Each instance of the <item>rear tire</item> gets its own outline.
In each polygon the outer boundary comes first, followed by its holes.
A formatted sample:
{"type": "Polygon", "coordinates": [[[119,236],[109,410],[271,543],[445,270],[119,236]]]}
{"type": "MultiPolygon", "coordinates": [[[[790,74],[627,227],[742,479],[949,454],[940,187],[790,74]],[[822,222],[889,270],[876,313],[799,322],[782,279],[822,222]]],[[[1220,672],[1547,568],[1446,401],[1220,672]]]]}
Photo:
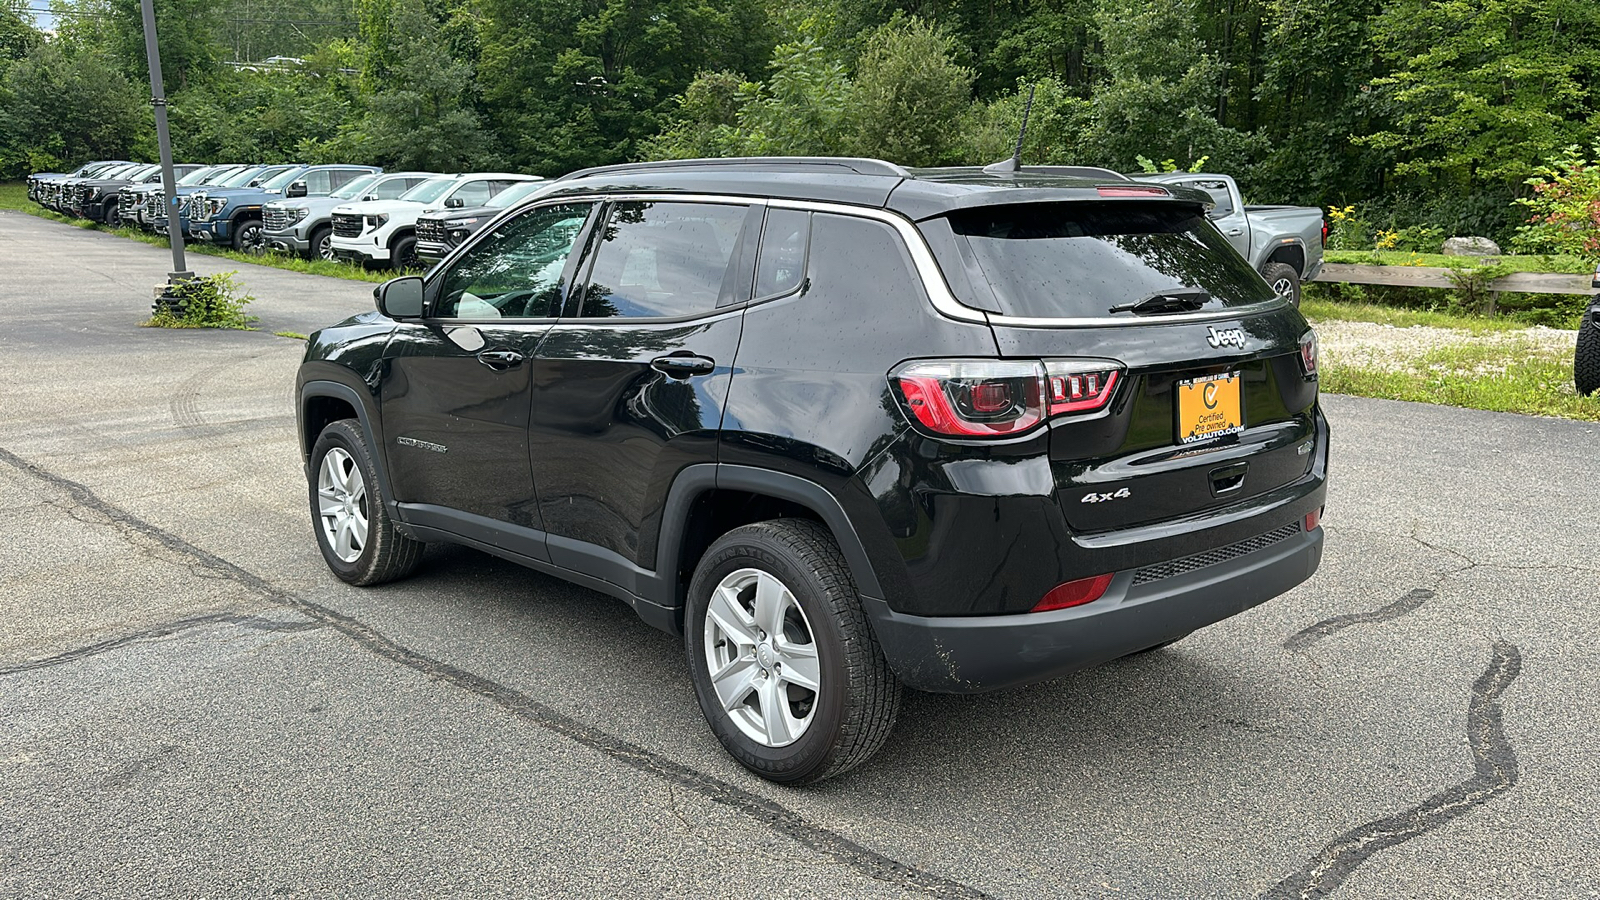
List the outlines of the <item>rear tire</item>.
{"type": "Polygon", "coordinates": [[[1579,395],[1587,396],[1600,389],[1600,324],[1596,323],[1590,315],[1586,315],[1579,329],[1576,341],[1574,364],[1574,379],[1575,387],[1579,395]]]}
{"type": "Polygon", "coordinates": [[[890,669],[870,627],[844,557],[828,531],[814,521],[785,519],[739,527],[718,538],[697,565],[689,592],[684,641],[696,694],[707,722],[728,753],[754,773],[778,783],[806,784],[840,774],[868,760],[891,735],[904,690],[890,669]]]}
{"type": "Polygon", "coordinates": [[[1261,275],[1279,296],[1287,297],[1295,308],[1299,308],[1301,300],[1301,283],[1299,274],[1293,266],[1279,262],[1269,262],[1261,267],[1261,275]]]}
{"type": "Polygon", "coordinates": [[[340,579],[357,586],[374,585],[406,577],[418,566],[425,545],[401,533],[390,518],[366,438],[355,420],[343,419],[331,423],[323,429],[313,448],[308,466],[309,499],[315,538],[328,566],[340,579]]]}

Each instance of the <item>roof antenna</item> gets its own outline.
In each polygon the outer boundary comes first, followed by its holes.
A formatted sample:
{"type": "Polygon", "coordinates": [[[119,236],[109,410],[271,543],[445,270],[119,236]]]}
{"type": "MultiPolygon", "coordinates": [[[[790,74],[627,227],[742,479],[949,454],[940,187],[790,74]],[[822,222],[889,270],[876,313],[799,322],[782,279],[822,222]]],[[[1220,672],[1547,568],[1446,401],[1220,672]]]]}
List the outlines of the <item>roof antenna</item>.
{"type": "Polygon", "coordinates": [[[1025,107],[1013,155],[1011,158],[983,167],[983,172],[991,174],[1011,174],[1020,171],[1023,143],[1034,97],[1036,84],[1030,86],[1030,92],[1025,107]]]}

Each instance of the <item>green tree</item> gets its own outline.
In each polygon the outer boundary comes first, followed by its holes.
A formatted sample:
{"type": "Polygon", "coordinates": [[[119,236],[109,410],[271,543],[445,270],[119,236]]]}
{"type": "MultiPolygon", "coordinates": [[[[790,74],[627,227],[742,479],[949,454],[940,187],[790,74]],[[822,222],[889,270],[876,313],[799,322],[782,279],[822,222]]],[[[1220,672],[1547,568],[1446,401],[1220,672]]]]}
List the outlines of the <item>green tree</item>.
{"type": "Polygon", "coordinates": [[[1394,71],[1373,81],[1391,125],[1382,131],[1355,139],[1364,146],[1397,154],[1396,174],[1416,176],[1440,190],[1490,185],[1511,193],[1544,158],[1600,129],[1596,92],[1600,90],[1600,4],[1588,0],[1392,0],[1374,21],[1376,45],[1394,71]]]}
{"type": "Polygon", "coordinates": [[[71,52],[71,48],[54,41],[37,44],[5,73],[4,90],[6,102],[0,109],[0,134],[5,134],[15,156],[9,163],[14,174],[18,168],[34,171],[48,170],[92,159],[126,157],[148,114],[145,92],[128,81],[111,59],[94,50],[71,52]]]}
{"type": "Polygon", "coordinates": [[[452,171],[482,167],[497,162],[473,103],[474,88],[472,67],[451,54],[441,22],[418,0],[392,0],[389,6],[387,44],[375,48],[372,56],[386,60],[377,68],[366,121],[353,127],[358,137],[348,143],[366,150],[372,160],[394,167],[452,171]]]}
{"type": "Polygon", "coordinates": [[[972,101],[973,70],[957,65],[952,58],[956,52],[953,39],[935,26],[915,18],[882,27],[869,38],[858,64],[849,111],[853,124],[848,147],[858,155],[884,158],[905,165],[925,167],[955,161],[961,136],[953,125],[964,118],[972,101]]]}

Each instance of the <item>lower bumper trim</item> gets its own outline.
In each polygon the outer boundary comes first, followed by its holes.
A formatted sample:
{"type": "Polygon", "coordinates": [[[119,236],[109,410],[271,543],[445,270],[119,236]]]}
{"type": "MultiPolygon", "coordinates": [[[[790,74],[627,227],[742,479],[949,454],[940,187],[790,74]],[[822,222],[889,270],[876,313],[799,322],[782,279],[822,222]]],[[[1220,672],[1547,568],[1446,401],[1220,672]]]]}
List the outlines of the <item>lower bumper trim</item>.
{"type": "Polygon", "coordinates": [[[1134,571],[1119,572],[1104,597],[1083,606],[1043,613],[963,617],[919,617],[893,612],[884,600],[861,597],[889,663],[901,680],[911,688],[938,693],[979,693],[1048,680],[1144,650],[1245,611],[1282,594],[1311,577],[1320,562],[1323,544],[1322,528],[1278,540],[1261,549],[1216,564],[1136,585],[1134,571]]]}

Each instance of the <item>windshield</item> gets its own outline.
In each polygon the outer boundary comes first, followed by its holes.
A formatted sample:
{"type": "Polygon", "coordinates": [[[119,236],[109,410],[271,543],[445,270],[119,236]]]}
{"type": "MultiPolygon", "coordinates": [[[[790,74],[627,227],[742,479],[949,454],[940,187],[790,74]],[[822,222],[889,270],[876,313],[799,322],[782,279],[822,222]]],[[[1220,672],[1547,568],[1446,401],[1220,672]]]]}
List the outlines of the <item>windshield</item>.
{"type": "Polygon", "coordinates": [[[485,203],[485,207],[500,209],[508,208],[520,200],[528,196],[545,184],[540,181],[518,183],[506,188],[485,203]]]}
{"type": "Polygon", "coordinates": [[[958,211],[944,218],[955,242],[964,242],[970,254],[939,252],[950,238],[928,234],[943,268],[963,267],[961,256],[971,256],[964,273],[978,291],[989,288],[1003,315],[1033,318],[1105,317],[1115,307],[1138,302],[1171,291],[1199,289],[1207,294],[1202,308],[1215,309],[1271,301],[1273,291],[1195,206],[1171,203],[1077,202],[995,206],[958,211]]]}
{"type": "Polygon", "coordinates": [[[253,171],[252,167],[232,166],[224,169],[220,169],[213,172],[205,179],[201,183],[207,185],[217,185],[222,183],[228,179],[244,173],[248,171],[253,171]]]}
{"type": "Polygon", "coordinates": [[[434,201],[458,181],[452,176],[444,176],[426,181],[402,195],[398,199],[411,202],[426,203],[434,201]]]}
{"type": "Polygon", "coordinates": [[[203,182],[210,175],[215,174],[215,170],[208,167],[195,170],[177,181],[179,185],[190,185],[203,182]]]}
{"type": "Polygon", "coordinates": [[[220,186],[231,188],[246,186],[250,182],[265,176],[274,171],[266,167],[257,166],[247,168],[223,180],[220,186]]]}
{"type": "Polygon", "coordinates": [[[298,167],[290,167],[261,185],[262,190],[269,191],[276,190],[281,191],[287,184],[291,183],[301,176],[305,169],[298,167]]]}
{"type": "Polygon", "coordinates": [[[358,178],[328,195],[335,199],[348,199],[359,196],[368,187],[378,180],[382,175],[375,174],[358,178]]]}

